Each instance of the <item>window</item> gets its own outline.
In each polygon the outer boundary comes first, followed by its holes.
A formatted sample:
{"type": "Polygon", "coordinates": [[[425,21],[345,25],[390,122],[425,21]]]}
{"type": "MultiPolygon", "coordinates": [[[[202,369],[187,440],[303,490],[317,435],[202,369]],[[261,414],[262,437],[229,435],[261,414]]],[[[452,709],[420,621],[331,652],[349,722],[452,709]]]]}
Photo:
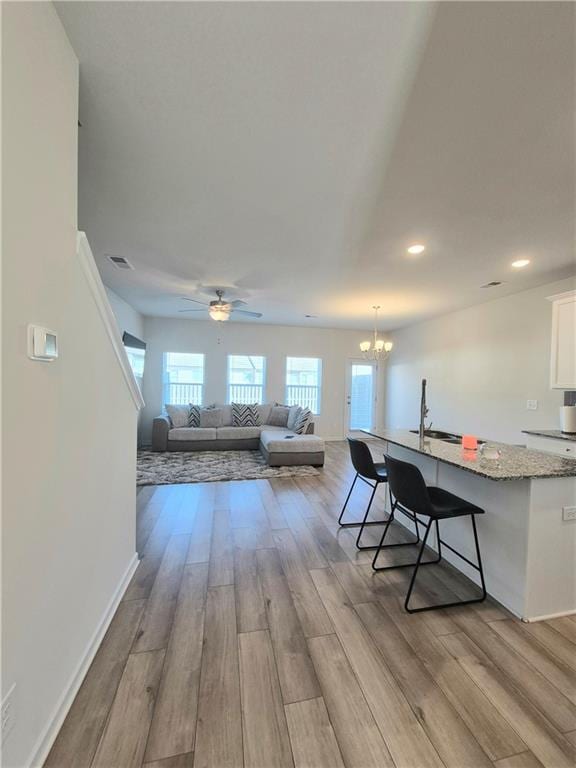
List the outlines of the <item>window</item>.
{"type": "Polygon", "coordinates": [[[286,372],[286,405],[298,405],[309,408],[315,414],[320,414],[321,397],[322,360],[317,358],[299,357],[287,357],[286,372]]]}
{"type": "Polygon", "coordinates": [[[203,405],[204,372],[204,355],[196,353],[178,353],[168,352],[164,354],[163,385],[164,403],[171,404],[186,404],[203,405]]]}
{"type": "Polygon", "coordinates": [[[264,392],[266,361],[265,357],[259,356],[237,355],[228,355],[228,403],[234,402],[248,404],[264,402],[264,392]]]}

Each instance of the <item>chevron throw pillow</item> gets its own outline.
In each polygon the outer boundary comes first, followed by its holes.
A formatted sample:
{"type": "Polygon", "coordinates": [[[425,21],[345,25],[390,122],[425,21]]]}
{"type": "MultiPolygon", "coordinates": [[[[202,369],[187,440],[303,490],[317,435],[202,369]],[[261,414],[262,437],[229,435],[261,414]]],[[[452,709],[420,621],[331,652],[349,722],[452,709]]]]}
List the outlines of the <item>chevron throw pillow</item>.
{"type": "Polygon", "coordinates": [[[200,406],[189,404],[188,421],[187,427],[191,428],[196,428],[200,426],[200,406]]]}
{"type": "Polygon", "coordinates": [[[249,404],[231,403],[232,415],[232,425],[238,427],[255,426],[259,426],[259,414],[257,408],[257,404],[249,404]]]}
{"type": "Polygon", "coordinates": [[[306,408],[301,408],[299,413],[298,413],[293,427],[293,431],[298,434],[305,434],[309,424],[311,423],[313,416],[312,412],[306,408]]]}

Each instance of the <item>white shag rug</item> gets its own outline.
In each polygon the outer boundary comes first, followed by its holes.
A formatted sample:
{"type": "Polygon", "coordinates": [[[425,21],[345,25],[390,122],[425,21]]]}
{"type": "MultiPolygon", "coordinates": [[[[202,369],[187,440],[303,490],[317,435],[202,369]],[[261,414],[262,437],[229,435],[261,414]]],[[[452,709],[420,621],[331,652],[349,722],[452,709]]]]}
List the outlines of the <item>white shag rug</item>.
{"type": "Polygon", "coordinates": [[[300,466],[269,467],[258,450],[244,450],[240,451],[155,452],[151,451],[139,451],[137,461],[137,486],[151,485],[174,484],[274,478],[305,477],[315,476],[319,474],[318,468],[304,465],[300,466]]]}

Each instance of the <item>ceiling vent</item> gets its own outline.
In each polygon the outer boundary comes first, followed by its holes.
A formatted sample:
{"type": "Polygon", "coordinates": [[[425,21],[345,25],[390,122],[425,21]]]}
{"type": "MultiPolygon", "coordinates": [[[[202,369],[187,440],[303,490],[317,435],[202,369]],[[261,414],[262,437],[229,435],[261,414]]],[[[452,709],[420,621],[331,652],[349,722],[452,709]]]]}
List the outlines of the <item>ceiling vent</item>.
{"type": "Polygon", "coordinates": [[[119,256],[111,255],[107,255],[108,260],[113,264],[116,268],[126,270],[134,270],[133,266],[126,258],[119,256]]]}
{"type": "Polygon", "coordinates": [[[502,285],[502,281],[491,281],[481,286],[481,288],[490,288],[502,285]]]}

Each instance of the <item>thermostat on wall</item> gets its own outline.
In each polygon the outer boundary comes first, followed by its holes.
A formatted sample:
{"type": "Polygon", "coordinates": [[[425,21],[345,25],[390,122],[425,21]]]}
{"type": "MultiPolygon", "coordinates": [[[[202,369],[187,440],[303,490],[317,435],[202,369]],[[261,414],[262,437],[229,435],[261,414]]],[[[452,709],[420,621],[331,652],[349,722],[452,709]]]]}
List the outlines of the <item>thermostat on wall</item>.
{"type": "Polygon", "coordinates": [[[30,359],[41,361],[54,361],[58,356],[58,342],[56,332],[40,326],[32,325],[28,325],[28,355],[30,359]]]}

